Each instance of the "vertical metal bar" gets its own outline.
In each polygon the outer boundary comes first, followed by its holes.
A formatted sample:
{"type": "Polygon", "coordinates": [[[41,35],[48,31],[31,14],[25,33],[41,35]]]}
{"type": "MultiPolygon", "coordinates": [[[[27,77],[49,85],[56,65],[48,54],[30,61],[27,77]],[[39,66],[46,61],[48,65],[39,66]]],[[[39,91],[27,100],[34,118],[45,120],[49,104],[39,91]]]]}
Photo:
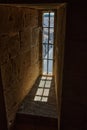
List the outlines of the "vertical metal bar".
{"type": "MultiPolygon", "coordinates": [[[[53,64],[54,58],[54,26],[52,27],[53,31],[53,45],[52,43],[53,51],[53,55],[52,58],[53,56],[52,61],[52,74],[53,74],[54,62],[53,64]]],[[[52,16],[55,18],[54,16],[55,14],[52,16]]],[[[53,11],[53,13],[54,13],[54,12],[53,11]]],[[[53,22],[53,24],[54,24],[54,23],[53,22]]]]}
{"type": "Polygon", "coordinates": [[[43,56],[43,21],[44,17],[43,16],[43,12],[42,14],[42,74],[43,72],[43,61],[44,63],[43,56]]]}
{"type": "Polygon", "coordinates": [[[48,73],[49,61],[49,41],[50,29],[50,11],[49,14],[49,22],[48,26],[49,24],[48,29],[48,49],[47,62],[47,75],[48,73]]]}
{"type": "Polygon", "coordinates": [[[54,21],[53,26],[54,24],[53,29],[53,59],[52,70],[52,74],[54,74],[54,51],[55,47],[54,40],[54,33],[55,21],[55,13],[53,11],[54,15],[54,21]]]}

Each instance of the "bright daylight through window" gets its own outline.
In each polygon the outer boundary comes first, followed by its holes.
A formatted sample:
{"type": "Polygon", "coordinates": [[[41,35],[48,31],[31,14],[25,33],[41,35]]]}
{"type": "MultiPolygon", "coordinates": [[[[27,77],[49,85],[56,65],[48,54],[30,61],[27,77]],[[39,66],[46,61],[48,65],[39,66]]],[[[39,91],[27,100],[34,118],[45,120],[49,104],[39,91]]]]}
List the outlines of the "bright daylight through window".
{"type": "Polygon", "coordinates": [[[44,14],[43,12],[42,19],[43,19],[42,22],[43,31],[42,36],[42,56],[43,70],[43,76],[44,74],[48,75],[52,75],[53,73],[53,56],[54,42],[54,12],[45,12],[44,14]]]}
{"type": "Polygon", "coordinates": [[[54,12],[46,12],[42,13],[42,57],[43,71],[43,75],[41,79],[40,80],[40,84],[39,82],[38,88],[35,95],[34,100],[34,101],[47,102],[48,102],[48,99],[50,91],[52,81],[52,77],[44,76],[47,75],[52,75],[53,73],[53,63],[54,57],[53,57],[54,41],[54,12]]]}
{"type": "Polygon", "coordinates": [[[52,81],[52,77],[48,77],[42,76],[38,86],[38,88],[35,95],[34,100],[34,101],[47,102],[48,100],[50,90],[52,81]]]}

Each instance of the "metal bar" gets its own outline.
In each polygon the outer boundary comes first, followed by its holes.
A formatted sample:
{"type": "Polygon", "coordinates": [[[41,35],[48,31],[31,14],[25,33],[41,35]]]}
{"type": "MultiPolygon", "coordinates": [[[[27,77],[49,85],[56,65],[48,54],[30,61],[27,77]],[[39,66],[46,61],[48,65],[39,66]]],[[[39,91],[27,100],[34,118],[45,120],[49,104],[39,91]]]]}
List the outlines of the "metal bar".
{"type": "MultiPolygon", "coordinates": [[[[42,58],[43,60],[47,60],[46,58],[42,58]]],[[[54,60],[56,59],[47,59],[49,60],[54,60]]]]}
{"type": "MultiPolygon", "coordinates": [[[[48,27],[47,28],[48,29],[48,45],[47,45],[47,74],[48,74],[48,54],[49,54],[49,50],[48,49],[49,48],[49,23],[48,23],[48,27]]],[[[48,19],[49,19],[49,15],[48,15],[48,19]]],[[[50,21],[48,20],[48,22],[50,21]]],[[[49,14],[49,13],[48,13],[49,14]]]]}
{"type": "Polygon", "coordinates": [[[43,26],[42,28],[55,28],[53,27],[48,27],[50,26],[46,27],[43,26]]]}
{"type": "Polygon", "coordinates": [[[49,18],[48,31],[48,48],[47,61],[47,75],[48,73],[49,61],[49,41],[50,29],[50,11],[49,14],[49,18]]]}
{"type": "MultiPolygon", "coordinates": [[[[54,45],[54,44],[49,43],[49,45],[55,46],[54,45]]],[[[45,45],[46,45],[46,43],[42,43],[45,45]]]]}

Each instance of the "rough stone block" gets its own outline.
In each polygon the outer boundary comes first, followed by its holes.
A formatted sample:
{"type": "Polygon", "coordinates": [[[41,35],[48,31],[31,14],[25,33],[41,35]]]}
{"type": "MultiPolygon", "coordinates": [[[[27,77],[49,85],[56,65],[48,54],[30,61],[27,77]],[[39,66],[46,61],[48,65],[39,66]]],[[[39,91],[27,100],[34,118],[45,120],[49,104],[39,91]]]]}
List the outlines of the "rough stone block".
{"type": "Polygon", "coordinates": [[[14,32],[18,31],[22,29],[24,25],[23,22],[23,16],[21,11],[22,10],[16,7],[1,6],[0,7],[0,18],[1,16],[0,23],[0,30],[1,34],[3,31],[3,33],[14,32]]]}
{"type": "Polygon", "coordinates": [[[31,27],[27,27],[29,28],[26,28],[20,33],[21,37],[20,35],[21,39],[20,44],[21,53],[23,53],[29,51],[31,48],[31,43],[32,45],[31,40],[31,27]]]}
{"type": "Polygon", "coordinates": [[[6,62],[7,62],[8,58],[9,60],[8,53],[8,48],[7,50],[8,46],[8,38],[10,38],[6,35],[0,35],[0,64],[2,64],[6,62]]]}
{"type": "Polygon", "coordinates": [[[19,52],[20,46],[20,42],[19,33],[18,33],[11,35],[11,36],[8,41],[8,48],[9,58],[13,58],[16,57],[19,52]]]}
{"type": "Polygon", "coordinates": [[[31,17],[31,14],[30,9],[23,9],[22,12],[23,10],[24,23],[24,27],[26,27],[30,26],[31,20],[30,15],[31,17]]]}
{"type": "Polygon", "coordinates": [[[38,11],[36,10],[30,9],[30,17],[31,21],[30,25],[33,27],[38,26],[38,11]]]}
{"type": "Polygon", "coordinates": [[[33,27],[32,30],[32,38],[31,36],[32,40],[31,38],[32,42],[32,46],[36,46],[38,44],[39,40],[39,27],[35,26],[37,27],[33,27]]]}

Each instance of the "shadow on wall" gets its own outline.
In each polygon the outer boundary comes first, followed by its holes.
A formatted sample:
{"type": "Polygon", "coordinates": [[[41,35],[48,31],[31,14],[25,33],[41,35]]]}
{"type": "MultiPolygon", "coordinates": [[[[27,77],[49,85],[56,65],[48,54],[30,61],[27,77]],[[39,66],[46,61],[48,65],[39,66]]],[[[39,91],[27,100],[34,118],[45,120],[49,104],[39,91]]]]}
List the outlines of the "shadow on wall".
{"type": "Polygon", "coordinates": [[[30,90],[35,81],[39,75],[39,34],[37,31],[37,35],[35,34],[37,36],[37,39],[33,41],[33,36],[32,38],[33,32],[33,28],[34,28],[38,26],[38,14],[37,10],[30,9],[28,8],[17,7],[14,5],[0,5],[0,17],[2,18],[0,21],[0,29],[1,27],[0,34],[0,60],[2,77],[4,94],[5,98],[6,108],[8,122],[8,126],[12,125],[17,110],[19,105],[26,95],[30,90]],[[33,47],[32,45],[33,42],[33,47]]]}

